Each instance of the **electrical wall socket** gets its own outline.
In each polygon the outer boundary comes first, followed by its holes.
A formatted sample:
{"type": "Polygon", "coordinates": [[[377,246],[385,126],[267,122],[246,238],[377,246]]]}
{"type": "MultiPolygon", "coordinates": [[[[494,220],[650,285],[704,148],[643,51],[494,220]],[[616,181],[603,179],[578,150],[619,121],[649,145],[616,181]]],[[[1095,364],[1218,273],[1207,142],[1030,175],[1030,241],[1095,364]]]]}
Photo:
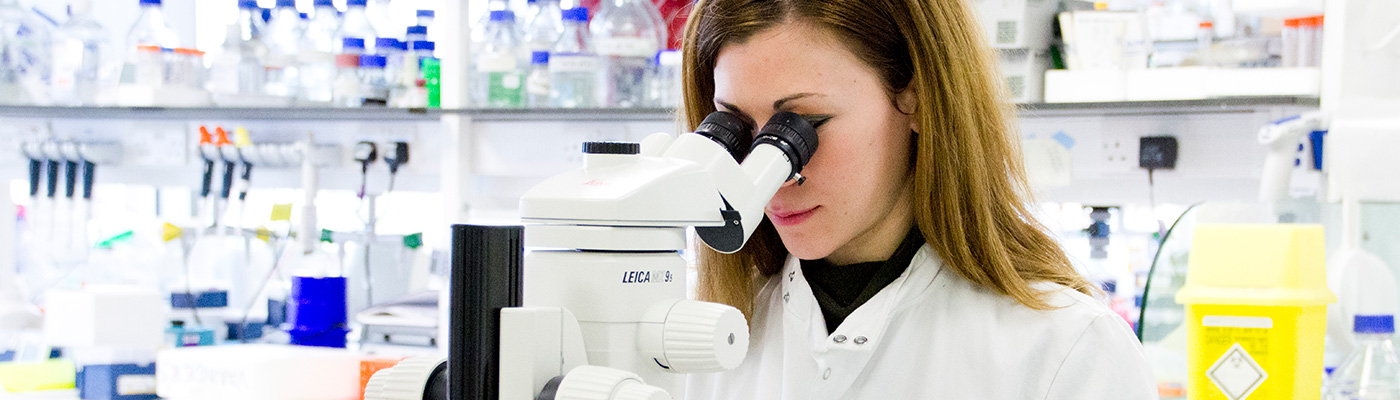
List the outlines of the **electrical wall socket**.
{"type": "Polygon", "coordinates": [[[1140,139],[1138,135],[1119,132],[1104,132],[1101,136],[1102,141],[1098,161],[1102,174],[1134,174],[1139,172],[1139,143],[1140,139]]]}

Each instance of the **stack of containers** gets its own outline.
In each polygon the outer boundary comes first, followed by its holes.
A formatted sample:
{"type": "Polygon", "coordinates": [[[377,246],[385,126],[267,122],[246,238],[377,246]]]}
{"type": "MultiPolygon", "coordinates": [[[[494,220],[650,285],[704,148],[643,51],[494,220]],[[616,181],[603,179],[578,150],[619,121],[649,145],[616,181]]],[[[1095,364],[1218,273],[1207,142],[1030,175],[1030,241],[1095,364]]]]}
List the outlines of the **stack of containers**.
{"type": "Polygon", "coordinates": [[[1005,1],[975,1],[985,35],[1000,54],[1000,63],[1005,83],[1012,101],[1020,103],[1042,102],[1044,98],[1044,76],[1051,63],[1049,48],[1053,32],[1053,25],[1059,2],[1050,0],[1009,0],[1005,1]]]}
{"type": "Polygon", "coordinates": [[[1282,32],[1282,67],[1289,68],[1315,68],[1320,66],[1322,56],[1323,30],[1324,16],[1319,16],[1285,20],[1282,32]]]}

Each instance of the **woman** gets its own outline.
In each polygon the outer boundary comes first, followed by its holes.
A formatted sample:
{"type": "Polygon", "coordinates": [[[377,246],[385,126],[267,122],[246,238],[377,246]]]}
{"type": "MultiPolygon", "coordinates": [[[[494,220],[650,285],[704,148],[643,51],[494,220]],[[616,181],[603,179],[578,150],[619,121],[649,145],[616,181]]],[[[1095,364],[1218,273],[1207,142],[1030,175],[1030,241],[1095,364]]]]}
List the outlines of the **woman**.
{"type": "Polygon", "coordinates": [[[745,362],[734,371],[692,377],[685,399],[1155,399],[1156,386],[1141,349],[1126,323],[1090,296],[1098,292],[1072,269],[1068,259],[1027,208],[1026,184],[1014,132],[1012,107],[1006,102],[996,65],[970,8],[961,0],[700,0],[688,24],[684,51],[685,117],[692,129],[713,110],[737,113],[759,126],[779,110],[800,113],[816,126],[821,145],[803,171],[805,184],[786,183],[768,205],[767,219],[741,252],[731,255],[702,251],[698,285],[701,299],[735,305],[750,317],[752,344],[745,362]]]}

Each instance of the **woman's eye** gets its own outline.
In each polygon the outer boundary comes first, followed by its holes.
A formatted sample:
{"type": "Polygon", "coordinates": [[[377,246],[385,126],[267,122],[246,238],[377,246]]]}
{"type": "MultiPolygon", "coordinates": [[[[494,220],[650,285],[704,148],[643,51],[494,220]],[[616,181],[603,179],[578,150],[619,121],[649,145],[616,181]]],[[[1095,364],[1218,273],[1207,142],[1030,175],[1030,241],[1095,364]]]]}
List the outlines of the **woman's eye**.
{"type": "Polygon", "coordinates": [[[807,120],[814,129],[818,129],[833,117],[829,115],[806,115],[802,117],[807,120]]]}

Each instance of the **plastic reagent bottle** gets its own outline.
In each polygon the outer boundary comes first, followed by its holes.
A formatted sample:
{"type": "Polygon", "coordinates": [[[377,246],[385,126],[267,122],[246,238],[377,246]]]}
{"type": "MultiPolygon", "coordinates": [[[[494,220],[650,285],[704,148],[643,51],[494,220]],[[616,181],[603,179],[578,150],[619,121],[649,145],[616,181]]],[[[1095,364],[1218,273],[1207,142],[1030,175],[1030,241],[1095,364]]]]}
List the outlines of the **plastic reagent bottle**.
{"type": "Polygon", "coordinates": [[[515,24],[514,12],[509,11],[491,11],[489,24],[486,28],[486,41],[475,58],[476,68],[476,75],[473,80],[475,104],[481,107],[506,108],[517,108],[523,106],[524,72],[522,66],[518,59],[520,52],[519,46],[513,31],[515,24]]]}
{"type": "Polygon", "coordinates": [[[105,45],[107,35],[103,27],[91,17],[91,0],[74,0],[69,7],[70,19],[60,27],[53,43],[51,83],[54,103],[70,105],[90,105],[95,103],[97,94],[102,87],[102,76],[108,54],[105,45]]]}
{"type": "Polygon", "coordinates": [[[532,61],[530,69],[526,79],[526,102],[528,107],[533,108],[546,108],[550,106],[550,80],[548,64],[549,57],[549,53],[545,51],[534,51],[532,54],[532,61]]]}
{"type": "Polygon", "coordinates": [[[575,8],[561,12],[564,25],[564,33],[550,52],[548,68],[550,77],[550,103],[553,107],[564,108],[594,108],[603,104],[604,96],[600,86],[601,74],[599,57],[593,50],[591,37],[588,27],[588,11],[584,8],[575,8]]]}
{"type": "Polygon", "coordinates": [[[299,67],[300,47],[302,36],[300,28],[300,14],[295,7],[295,0],[278,0],[273,17],[269,22],[264,40],[268,48],[268,53],[264,62],[267,70],[267,80],[264,92],[269,95],[298,98],[300,85],[299,67]]]}
{"type": "Polygon", "coordinates": [[[1353,331],[1356,333],[1357,347],[1333,373],[1333,378],[1328,387],[1326,400],[1387,400],[1400,399],[1400,358],[1396,355],[1392,341],[1394,330],[1394,315],[1355,315],[1353,331]]]}
{"type": "Polygon", "coordinates": [[[375,29],[372,24],[367,13],[367,8],[368,0],[346,0],[346,8],[337,37],[342,39],[349,37],[365,39],[372,39],[380,36],[375,29]]]}
{"type": "Polygon", "coordinates": [[[180,40],[176,33],[169,25],[161,8],[162,0],[139,0],[141,10],[137,20],[129,31],[127,36],[123,68],[121,75],[121,82],[135,84],[137,80],[138,73],[137,68],[140,56],[139,46],[152,46],[166,48],[172,48],[179,47],[180,40]]]}
{"type": "Polygon", "coordinates": [[[360,57],[361,95],[364,106],[377,106],[382,107],[387,105],[390,90],[385,68],[387,64],[386,57],[379,55],[366,55],[360,57]]]}
{"type": "Polygon", "coordinates": [[[659,15],[651,1],[639,0],[609,0],[603,2],[603,6],[590,27],[596,49],[604,63],[603,87],[607,94],[606,107],[646,107],[648,81],[655,55],[663,45],[661,30],[654,15],[659,15]]]}
{"type": "Polygon", "coordinates": [[[562,11],[557,0],[531,0],[532,12],[530,17],[526,24],[524,40],[527,50],[531,52],[550,51],[563,33],[562,11]]]}

